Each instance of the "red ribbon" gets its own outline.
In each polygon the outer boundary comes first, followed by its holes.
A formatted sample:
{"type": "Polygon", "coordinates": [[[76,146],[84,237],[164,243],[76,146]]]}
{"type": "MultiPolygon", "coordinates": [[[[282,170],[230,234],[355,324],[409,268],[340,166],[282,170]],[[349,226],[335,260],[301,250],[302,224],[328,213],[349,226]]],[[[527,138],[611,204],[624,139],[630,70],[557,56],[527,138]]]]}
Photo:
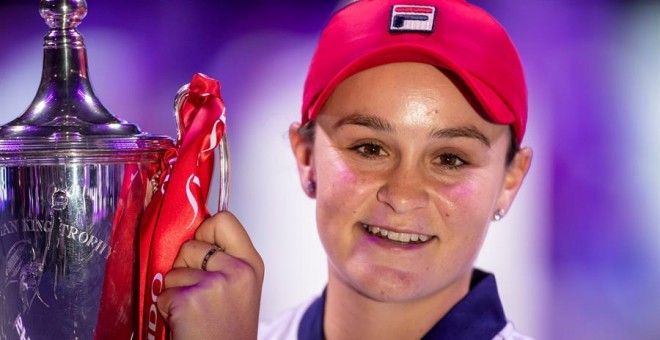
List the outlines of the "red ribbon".
{"type": "Polygon", "coordinates": [[[140,215],[143,210],[149,172],[154,173],[156,169],[151,169],[146,165],[133,164],[124,166],[124,176],[115,214],[113,221],[112,232],[109,242],[112,252],[106,263],[101,303],[95,335],[95,340],[110,339],[130,339],[135,319],[135,296],[134,281],[136,265],[136,238],[140,215]]]}
{"type": "Polygon", "coordinates": [[[192,239],[198,226],[209,214],[206,204],[213,170],[214,151],[219,145],[225,130],[225,106],[220,94],[220,82],[197,73],[191,81],[187,97],[183,103],[177,117],[179,136],[175,147],[166,151],[159,167],[162,171],[156,191],[140,218],[145,199],[145,188],[147,181],[156,171],[155,166],[150,168],[136,164],[126,165],[110,241],[112,252],[107,261],[99,316],[94,339],[132,339],[137,334],[138,339],[166,339],[168,335],[167,325],[158,312],[156,305],[157,297],[163,288],[163,277],[171,268],[181,246],[186,240],[192,239]],[[140,236],[137,245],[139,257],[138,281],[135,287],[136,236],[140,236]]]}
{"type": "Polygon", "coordinates": [[[138,339],[166,339],[168,332],[166,324],[158,312],[156,305],[157,297],[163,288],[163,277],[171,268],[181,245],[187,240],[192,239],[197,228],[209,214],[206,204],[213,168],[214,153],[225,131],[225,105],[220,96],[220,86],[219,82],[197,73],[190,83],[188,96],[182,106],[178,116],[179,136],[176,153],[170,153],[165,159],[169,165],[161,176],[161,184],[148,206],[142,220],[140,234],[140,274],[138,339]]]}

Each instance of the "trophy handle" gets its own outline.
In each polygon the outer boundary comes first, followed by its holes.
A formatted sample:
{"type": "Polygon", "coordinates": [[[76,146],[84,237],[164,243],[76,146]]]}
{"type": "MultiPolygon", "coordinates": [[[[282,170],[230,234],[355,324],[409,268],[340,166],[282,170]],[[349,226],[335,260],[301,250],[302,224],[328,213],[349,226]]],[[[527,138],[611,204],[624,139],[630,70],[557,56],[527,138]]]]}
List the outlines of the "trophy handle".
{"type": "MultiPolygon", "coordinates": [[[[227,130],[225,125],[225,130],[217,149],[218,160],[219,160],[217,167],[219,175],[219,186],[218,211],[228,210],[229,204],[229,195],[230,163],[228,141],[227,130]]],[[[185,84],[176,92],[174,109],[177,126],[177,142],[181,141],[180,111],[189,93],[189,84],[185,84]]]]}
{"type": "Polygon", "coordinates": [[[227,132],[225,127],[225,131],[222,138],[218,148],[219,154],[219,161],[218,165],[219,171],[219,182],[220,186],[219,192],[218,211],[223,211],[228,210],[229,206],[230,168],[230,162],[228,142],[227,132]]]}

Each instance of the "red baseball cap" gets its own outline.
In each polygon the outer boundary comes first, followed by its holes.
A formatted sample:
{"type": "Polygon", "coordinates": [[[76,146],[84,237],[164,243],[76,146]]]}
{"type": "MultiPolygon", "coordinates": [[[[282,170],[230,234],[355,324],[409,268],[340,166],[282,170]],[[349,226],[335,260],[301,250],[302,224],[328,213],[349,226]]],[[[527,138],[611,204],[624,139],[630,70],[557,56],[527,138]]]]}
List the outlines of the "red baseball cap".
{"type": "Polygon", "coordinates": [[[485,110],[486,119],[494,123],[512,125],[516,140],[520,144],[524,135],[527,118],[527,92],[520,58],[509,36],[500,24],[484,10],[462,0],[358,0],[335,13],[323,31],[309,69],[304,89],[302,112],[302,124],[314,120],[330,95],[343,80],[361,71],[384,64],[400,62],[419,62],[433,65],[453,72],[465,83],[485,110]]]}

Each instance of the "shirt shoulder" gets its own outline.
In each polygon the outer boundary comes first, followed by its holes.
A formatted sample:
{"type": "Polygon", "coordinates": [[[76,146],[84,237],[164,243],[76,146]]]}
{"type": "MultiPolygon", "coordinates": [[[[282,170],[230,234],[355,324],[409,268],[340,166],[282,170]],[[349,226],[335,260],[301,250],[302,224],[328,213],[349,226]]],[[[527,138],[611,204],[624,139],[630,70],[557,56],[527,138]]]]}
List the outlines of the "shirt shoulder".
{"type": "Polygon", "coordinates": [[[508,321],[504,328],[492,339],[495,340],[534,340],[533,338],[522,334],[517,331],[511,321],[508,321]]]}
{"type": "Polygon", "coordinates": [[[258,340],[298,340],[298,332],[301,320],[306,311],[309,307],[318,297],[313,297],[295,307],[288,310],[269,321],[259,323],[258,336],[258,340]]]}

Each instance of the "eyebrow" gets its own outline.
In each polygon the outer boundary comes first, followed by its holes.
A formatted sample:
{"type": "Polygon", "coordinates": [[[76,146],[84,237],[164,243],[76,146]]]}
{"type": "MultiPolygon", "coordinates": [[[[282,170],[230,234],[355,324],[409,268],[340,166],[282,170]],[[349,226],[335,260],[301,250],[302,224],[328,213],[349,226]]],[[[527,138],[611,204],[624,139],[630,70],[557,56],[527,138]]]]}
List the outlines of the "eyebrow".
{"type": "MultiPolygon", "coordinates": [[[[376,130],[391,133],[395,131],[393,124],[376,116],[355,113],[339,120],[334,126],[335,129],[345,125],[357,125],[362,126],[376,130]]],[[[432,138],[440,139],[441,138],[471,138],[479,140],[485,145],[489,147],[491,144],[489,139],[475,127],[471,126],[461,126],[449,128],[435,129],[428,135],[432,138]]]]}
{"type": "Polygon", "coordinates": [[[357,125],[362,126],[376,130],[380,131],[389,132],[394,132],[394,127],[387,121],[375,116],[356,113],[348,116],[339,120],[338,122],[333,125],[335,129],[340,127],[344,125],[357,125]]]}
{"type": "Polygon", "coordinates": [[[447,128],[433,130],[429,135],[433,138],[456,138],[460,137],[477,139],[490,148],[490,140],[482,133],[476,128],[471,126],[461,126],[463,127],[447,128]]]}

